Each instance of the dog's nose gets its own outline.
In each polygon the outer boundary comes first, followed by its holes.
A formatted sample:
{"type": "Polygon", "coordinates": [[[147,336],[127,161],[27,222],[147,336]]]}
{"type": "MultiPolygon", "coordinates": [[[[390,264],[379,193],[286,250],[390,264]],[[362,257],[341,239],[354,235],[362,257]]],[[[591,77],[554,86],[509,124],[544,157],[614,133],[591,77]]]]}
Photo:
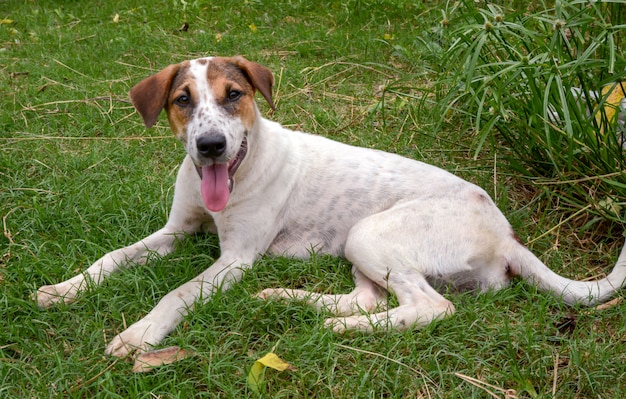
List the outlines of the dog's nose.
{"type": "Polygon", "coordinates": [[[220,134],[216,136],[212,136],[202,137],[198,138],[196,143],[197,149],[200,154],[205,157],[212,158],[216,158],[220,156],[225,152],[226,148],[226,138],[220,134]]]}

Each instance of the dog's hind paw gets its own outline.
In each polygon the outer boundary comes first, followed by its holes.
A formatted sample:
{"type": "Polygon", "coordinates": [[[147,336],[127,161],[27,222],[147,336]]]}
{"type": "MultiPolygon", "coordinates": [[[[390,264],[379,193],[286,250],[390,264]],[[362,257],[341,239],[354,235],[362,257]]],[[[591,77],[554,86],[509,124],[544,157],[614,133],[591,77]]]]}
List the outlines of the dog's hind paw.
{"type": "Polygon", "coordinates": [[[258,298],[263,300],[283,298],[292,298],[286,292],[286,290],[281,288],[276,289],[272,288],[268,288],[270,289],[265,289],[255,294],[253,297],[258,298]]]}
{"type": "Polygon", "coordinates": [[[376,326],[372,324],[371,320],[366,316],[352,316],[348,317],[341,317],[329,318],[325,320],[324,325],[326,328],[330,328],[333,332],[340,333],[344,333],[348,331],[356,331],[371,332],[375,330],[376,326]]]}

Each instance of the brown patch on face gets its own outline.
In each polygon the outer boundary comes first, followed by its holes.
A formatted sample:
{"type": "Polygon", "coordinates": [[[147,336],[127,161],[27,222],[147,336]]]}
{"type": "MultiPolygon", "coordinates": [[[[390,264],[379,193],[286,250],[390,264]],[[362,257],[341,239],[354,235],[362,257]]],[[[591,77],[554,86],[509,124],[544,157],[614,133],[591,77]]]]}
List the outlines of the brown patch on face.
{"type": "Polygon", "coordinates": [[[165,108],[170,126],[171,130],[177,138],[183,142],[186,142],[186,128],[193,114],[194,103],[197,103],[197,92],[195,82],[193,77],[189,72],[189,61],[182,63],[179,72],[174,79],[173,79],[165,108]]]}
{"type": "Polygon", "coordinates": [[[217,103],[230,115],[241,118],[244,124],[247,129],[251,128],[254,122],[256,115],[254,104],[254,97],[255,89],[244,72],[235,64],[231,58],[215,58],[211,60],[207,69],[207,79],[209,83],[209,87],[217,103]]]}

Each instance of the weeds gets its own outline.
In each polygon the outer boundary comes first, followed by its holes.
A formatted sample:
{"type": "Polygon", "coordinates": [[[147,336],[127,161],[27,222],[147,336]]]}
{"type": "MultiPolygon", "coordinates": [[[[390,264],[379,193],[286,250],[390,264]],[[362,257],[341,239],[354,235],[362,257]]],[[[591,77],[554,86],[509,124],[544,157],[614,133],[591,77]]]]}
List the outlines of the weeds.
{"type": "Polygon", "coordinates": [[[437,31],[446,49],[440,52],[441,62],[435,89],[437,97],[436,114],[447,117],[455,113],[469,120],[474,130],[473,152],[476,157],[484,150],[487,143],[508,148],[507,159],[512,169],[533,181],[540,182],[564,207],[576,210],[591,203],[591,211],[600,217],[622,222],[624,201],[620,194],[626,187],[624,136],[623,116],[626,112],[622,79],[626,76],[626,61],[622,53],[626,45],[625,39],[626,17],[620,4],[579,0],[531,3],[527,8],[514,11],[486,2],[465,0],[449,6],[437,31]]]}

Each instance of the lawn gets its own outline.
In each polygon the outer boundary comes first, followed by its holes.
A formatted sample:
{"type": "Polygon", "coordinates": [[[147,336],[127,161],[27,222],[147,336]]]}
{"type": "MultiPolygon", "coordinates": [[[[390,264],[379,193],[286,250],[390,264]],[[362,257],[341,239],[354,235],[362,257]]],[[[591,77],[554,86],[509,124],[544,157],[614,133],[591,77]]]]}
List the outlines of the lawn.
{"type": "MultiPolygon", "coordinates": [[[[533,184],[507,161],[508,152],[493,139],[476,151],[477,135],[453,107],[445,117],[432,111],[437,66],[431,50],[436,46],[446,1],[365,0],[335,1],[151,1],[141,0],[117,1],[9,0],[0,2],[0,211],[3,233],[0,237],[0,398],[90,397],[115,398],[228,398],[251,397],[286,398],[617,398],[626,396],[626,303],[618,301],[606,308],[572,308],[520,281],[497,293],[447,293],[457,310],[453,316],[414,331],[335,334],[323,327],[324,315],[300,303],[263,302],[251,296],[262,289],[277,286],[299,287],[320,292],[348,292],[351,288],[350,266],[343,260],[317,255],[308,260],[264,258],[235,287],[197,308],[159,347],[180,346],[196,355],[142,374],[132,373],[133,360],[105,357],[105,344],[128,325],[144,316],[162,296],[208,267],[219,254],[218,238],[208,235],[189,238],[172,254],[112,276],[104,285],[91,289],[72,304],[40,311],[31,298],[37,287],[70,278],[110,250],[135,242],[165,224],[173,196],[173,182],[185,151],[172,135],[164,117],[148,131],[126,97],[134,83],[170,64],[205,55],[243,55],[272,69],[275,75],[275,113],[259,98],[260,111],[282,124],[355,145],[381,149],[438,165],[486,188],[521,237],[552,269],[571,278],[588,279],[604,276],[615,262],[623,240],[618,223],[601,221],[581,232],[586,209],[565,212],[547,192],[551,186],[533,184]],[[272,351],[294,367],[282,372],[267,369],[258,393],[246,381],[255,360],[272,351]]],[[[521,2],[506,1],[506,8],[521,2]]]]}

